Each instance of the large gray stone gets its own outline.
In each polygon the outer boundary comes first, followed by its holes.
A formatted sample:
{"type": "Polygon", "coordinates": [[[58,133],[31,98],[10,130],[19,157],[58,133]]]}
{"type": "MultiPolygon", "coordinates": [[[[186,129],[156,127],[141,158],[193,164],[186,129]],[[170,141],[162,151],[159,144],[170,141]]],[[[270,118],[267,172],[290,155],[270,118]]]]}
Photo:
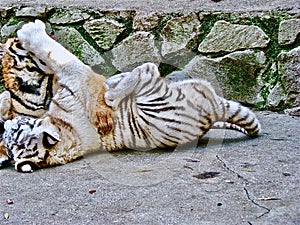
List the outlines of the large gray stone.
{"type": "Polygon", "coordinates": [[[296,107],[292,108],[284,110],[285,114],[292,116],[299,116],[300,118],[300,107],[296,107]]]}
{"type": "Polygon", "coordinates": [[[115,42],[117,37],[125,30],[125,26],[122,24],[114,20],[103,18],[99,19],[97,19],[89,21],[86,21],[83,26],[84,28],[96,42],[98,46],[105,50],[109,49],[113,46],[115,42]]]}
{"type": "Polygon", "coordinates": [[[287,105],[291,107],[299,107],[300,105],[300,47],[295,48],[291,50],[292,51],[280,53],[278,57],[278,72],[281,79],[281,82],[288,97],[287,98],[287,105]]]}
{"type": "Polygon", "coordinates": [[[16,24],[9,24],[11,23],[6,24],[2,27],[0,33],[1,31],[1,36],[4,37],[11,37],[16,35],[16,31],[20,28],[23,26],[22,25],[26,22],[19,22],[16,24]]]}
{"type": "Polygon", "coordinates": [[[160,19],[158,14],[153,12],[154,13],[148,13],[141,11],[143,12],[137,12],[137,13],[133,19],[133,30],[136,31],[149,31],[153,29],[159,25],[159,19],[160,19]]]}
{"type": "Polygon", "coordinates": [[[55,35],[60,43],[66,48],[74,54],[86,64],[87,64],[91,66],[95,65],[104,64],[105,62],[104,60],[98,52],[91,46],[88,43],[75,28],[62,27],[60,28],[56,28],[55,33],[55,35]]]}
{"type": "Polygon", "coordinates": [[[44,6],[38,6],[34,7],[25,7],[20,9],[16,11],[16,17],[41,17],[45,16],[46,12],[46,7],[44,6]]]}
{"type": "Polygon", "coordinates": [[[70,10],[57,10],[55,14],[54,13],[50,19],[50,23],[59,25],[62,24],[68,24],[75,23],[86,20],[86,19],[90,18],[90,16],[89,14],[78,9],[74,9],[70,10]]]}
{"type": "Polygon", "coordinates": [[[146,62],[151,62],[159,64],[161,60],[161,57],[155,43],[154,35],[148,32],[137,32],[123,40],[118,46],[112,49],[112,54],[113,58],[112,63],[118,70],[122,72],[130,70],[139,65],[146,62]]]}
{"type": "Polygon", "coordinates": [[[226,98],[233,99],[243,102],[252,104],[260,102],[262,100],[259,94],[262,86],[258,80],[258,78],[265,71],[266,57],[262,51],[258,52],[251,50],[247,50],[243,51],[238,51],[219,58],[209,58],[205,56],[196,56],[191,61],[183,70],[185,76],[204,79],[209,81],[216,90],[218,94],[226,98]]]}
{"type": "Polygon", "coordinates": [[[244,49],[263,48],[267,47],[270,40],[261,28],[253,25],[250,26],[246,25],[231,24],[231,23],[224,21],[217,21],[211,31],[200,44],[198,50],[202,53],[209,53],[228,52],[232,52],[238,50],[244,49]]]}
{"type": "Polygon", "coordinates": [[[11,8],[12,7],[2,7],[4,8],[0,7],[0,16],[3,18],[7,17],[8,13],[9,10],[10,12],[11,8]]]}
{"type": "Polygon", "coordinates": [[[284,45],[293,44],[297,38],[300,33],[300,19],[289,19],[291,20],[286,20],[281,22],[279,26],[278,39],[278,41],[280,45],[284,45]]]}
{"type": "Polygon", "coordinates": [[[286,96],[284,88],[280,82],[279,82],[271,89],[268,95],[267,100],[268,107],[271,109],[276,109],[285,104],[285,103],[287,99],[287,94],[286,96]]]}
{"type": "Polygon", "coordinates": [[[175,18],[168,21],[166,25],[162,30],[161,34],[163,41],[161,49],[161,53],[163,57],[173,56],[190,51],[196,47],[196,40],[200,32],[201,23],[200,22],[197,15],[193,13],[187,15],[175,18]]]}

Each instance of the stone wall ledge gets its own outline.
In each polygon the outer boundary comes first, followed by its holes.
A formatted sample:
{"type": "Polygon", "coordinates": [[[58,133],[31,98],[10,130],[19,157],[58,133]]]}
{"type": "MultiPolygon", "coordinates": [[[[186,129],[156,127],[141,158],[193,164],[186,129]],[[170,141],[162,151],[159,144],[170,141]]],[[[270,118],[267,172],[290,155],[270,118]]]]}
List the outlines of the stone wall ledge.
{"type": "MultiPolygon", "coordinates": [[[[117,4],[111,8],[103,3],[101,7],[93,6],[91,2],[80,5],[77,1],[73,1],[73,6],[68,5],[68,1],[54,1],[52,5],[47,1],[41,1],[39,6],[33,6],[28,2],[17,4],[13,0],[9,3],[0,3],[0,36],[1,42],[5,42],[7,38],[15,36],[17,30],[26,22],[38,18],[47,23],[47,32],[55,35],[58,41],[96,71],[108,76],[121,72],[129,70],[143,62],[152,61],[159,65],[162,75],[172,79],[179,80],[188,77],[209,79],[220,95],[254,106],[258,109],[281,110],[300,107],[300,39],[300,19],[299,4],[294,1],[271,1],[254,1],[255,5],[241,5],[238,11],[231,6],[231,10],[221,9],[222,2],[206,1],[189,1],[190,4],[183,9],[180,1],[168,1],[154,9],[155,1],[142,1],[136,6],[136,0],[129,7],[129,1],[117,4]],[[167,7],[171,2],[178,7],[167,7]],[[171,73],[182,69],[183,73],[171,73]],[[192,9],[193,4],[197,5],[192,9]]],[[[113,1],[109,4],[113,6],[113,1]]]]}

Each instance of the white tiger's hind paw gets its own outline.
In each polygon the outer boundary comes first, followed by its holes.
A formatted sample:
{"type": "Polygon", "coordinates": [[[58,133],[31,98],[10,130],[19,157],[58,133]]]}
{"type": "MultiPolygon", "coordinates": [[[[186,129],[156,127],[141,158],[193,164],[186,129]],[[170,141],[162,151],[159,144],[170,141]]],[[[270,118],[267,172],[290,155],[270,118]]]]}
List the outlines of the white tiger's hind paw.
{"type": "Polygon", "coordinates": [[[145,63],[138,67],[131,72],[136,74],[136,76],[140,76],[142,78],[146,78],[146,76],[149,76],[149,78],[154,77],[159,77],[160,75],[157,65],[156,65],[153,63],[147,62],[149,63],[145,63]]]}
{"type": "Polygon", "coordinates": [[[17,33],[17,35],[24,48],[25,48],[30,51],[34,52],[34,50],[41,48],[41,46],[45,44],[45,38],[46,40],[49,38],[45,30],[45,25],[42,21],[38,20],[34,21],[36,22],[31,22],[24,25],[23,26],[17,33]]]}

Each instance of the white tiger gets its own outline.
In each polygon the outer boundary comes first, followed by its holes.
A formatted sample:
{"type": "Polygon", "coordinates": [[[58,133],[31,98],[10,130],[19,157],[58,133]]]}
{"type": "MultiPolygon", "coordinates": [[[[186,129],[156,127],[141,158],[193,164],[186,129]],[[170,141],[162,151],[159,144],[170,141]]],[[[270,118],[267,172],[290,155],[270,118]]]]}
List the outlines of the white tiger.
{"type": "MultiPolygon", "coordinates": [[[[7,155],[14,159],[16,170],[23,172],[30,172],[34,169],[49,166],[64,164],[80,157],[85,153],[101,149],[110,151],[128,148],[138,149],[167,148],[188,143],[202,136],[216,123],[220,120],[224,127],[237,129],[251,136],[257,136],[261,130],[260,124],[253,112],[237,103],[217,96],[213,89],[207,82],[200,80],[189,80],[167,84],[160,76],[157,66],[151,63],[146,63],[129,72],[114,76],[106,81],[106,86],[102,76],[95,74],[92,70],[45,33],[45,25],[37,19],[34,23],[27,23],[18,33],[18,37],[24,48],[46,63],[57,79],[58,85],[57,91],[53,97],[48,110],[42,118],[33,118],[19,116],[5,122],[4,143],[7,148],[7,155]]],[[[1,110],[6,111],[3,105],[1,110]]]]}

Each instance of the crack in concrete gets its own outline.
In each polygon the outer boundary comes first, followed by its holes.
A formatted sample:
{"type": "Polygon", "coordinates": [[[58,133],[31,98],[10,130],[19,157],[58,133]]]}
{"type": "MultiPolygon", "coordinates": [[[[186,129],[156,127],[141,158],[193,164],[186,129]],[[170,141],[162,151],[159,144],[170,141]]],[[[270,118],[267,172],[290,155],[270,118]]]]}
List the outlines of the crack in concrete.
{"type": "MultiPolygon", "coordinates": [[[[216,155],[217,160],[221,162],[223,167],[230,172],[234,174],[240,179],[244,181],[244,185],[243,189],[247,198],[251,203],[264,210],[265,210],[265,212],[255,218],[260,218],[264,216],[269,213],[270,213],[271,209],[268,208],[258,203],[252,198],[251,197],[249,191],[247,187],[249,185],[249,181],[237,172],[232,169],[227,165],[225,161],[221,159],[219,155],[216,155]]],[[[253,224],[249,221],[248,222],[249,224],[253,224]]]]}

